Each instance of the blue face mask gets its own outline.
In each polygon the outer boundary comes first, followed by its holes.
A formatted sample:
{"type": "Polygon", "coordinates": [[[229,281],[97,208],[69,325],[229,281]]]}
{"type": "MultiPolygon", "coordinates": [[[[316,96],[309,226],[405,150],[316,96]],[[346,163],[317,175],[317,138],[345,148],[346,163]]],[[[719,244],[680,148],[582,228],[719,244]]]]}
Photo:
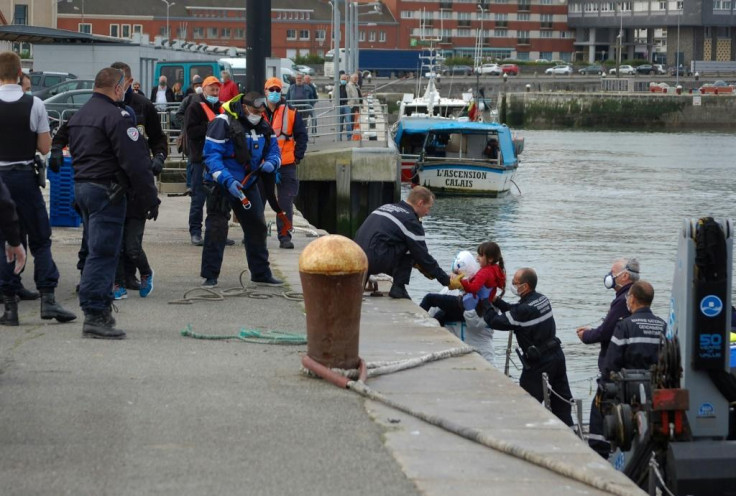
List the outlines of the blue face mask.
{"type": "Polygon", "coordinates": [[[346,85],[347,84],[347,80],[340,80],[340,84],[342,85],[346,85]]]}
{"type": "Polygon", "coordinates": [[[278,92],[269,92],[267,97],[269,102],[273,103],[277,103],[279,102],[281,98],[281,94],[278,92]]]}
{"type": "Polygon", "coordinates": [[[215,103],[219,101],[218,96],[214,96],[208,95],[207,94],[206,99],[209,103],[215,103]]]}

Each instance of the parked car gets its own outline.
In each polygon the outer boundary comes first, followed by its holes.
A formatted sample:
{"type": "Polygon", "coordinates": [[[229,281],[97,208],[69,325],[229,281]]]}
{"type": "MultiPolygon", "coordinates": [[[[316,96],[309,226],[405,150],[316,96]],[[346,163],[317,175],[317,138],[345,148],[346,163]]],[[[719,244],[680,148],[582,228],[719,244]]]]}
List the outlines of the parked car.
{"type": "Polygon", "coordinates": [[[733,85],[729,85],[729,84],[722,80],[718,80],[711,84],[710,83],[702,85],[699,89],[700,94],[727,94],[734,93],[735,90],[733,85]]]}
{"type": "Polygon", "coordinates": [[[49,116],[50,130],[52,135],[55,134],[60,122],[65,122],[83,105],[90,99],[93,93],[93,89],[79,89],[60,93],[50,97],[44,101],[45,106],[49,116]]]}
{"type": "Polygon", "coordinates": [[[692,76],[692,71],[687,67],[682,65],[681,64],[679,68],[673,67],[671,67],[669,71],[671,76],[674,76],[679,74],[679,76],[692,76]]]}
{"type": "Polygon", "coordinates": [[[293,69],[304,75],[315,76],[316,74],[314,69],[308,66],[304,65],[295,65],[293,69]]]}
{"type": "Polygon", "coordinates": [[[484,64],[479,67],[476,67],[476,73],[500,76],[503,72],[501,68],[498,64],[492,63],[484,64]]]}
{"type": "Polygon", "coordinates": [[[453,65],[444,68],[442,73],[446,75],[462,75],[469,76],[473,74],[473,70],[470,66],[464,65],[453,65]]]}
{"type": "Polygon", "coordinates": [[[582,68],[578,70],[579,73],[583,75],[591,75],[589,74],[599,75],[603,74],[604,70],[602,66],[593,64],[595,65],[590,65],[582,68]]]}
{"type": "Polygon", "coordinates": [[[55,95],[69,91],[79,89],[92,89],[94,86],[94,80],[82,79],[72,79],[53,86],[36,91],[33,92],[33,95],[38,97],[43,100],[55,95]]]}
{"type": "Polygon", "coordinates": [[[573,71],[571,65],[559,65],[552,67],[545,70],[545,74],[550,75],[571,75],[573,71]]]}
{"type": "Polygon", "coordinates": [[[650,92],[655,93],[666,93],[671,92],[673,91],[671,87],[666,83],[665,82],[657,83],[651,82],[649,86],[649,88],[650,92]]]}
{"type": "Polygon", "coordinates": [[[658,74],[660,75],[665,74],[665,71],[661,65],[657,64],[643,64],[636,67],[636,72],[639,74],[647,74],[651,75],[658,74]]]}
{"type": "MultiPolygon", "coordinates": [[[[620,73],[623,75],[635,75],[636,73],[636,69],[630,65],[621,65],[620,68],[620,73]]],[[[614,68],[613,68],[609,70],[609,74],[614,75],[617,73],[615,66],[614,68]]]]}
{"type": "Polygon", "coordinates": [[[536,59],[535,62],[537,64],[549,64],[550,62],[549,60],[545,59],[541,58],[543,59],[536,59]]]}
{"type": "Polygon", "coordinates": [[[30,72],[29,74],[31,81],[31,91],[36,91],[53,86],[70,79],[75,79],[78,77],[72,73],[62,72],[40,71],[36,72],[30,72]]]}
{"type": "Polygon", "coordinates": [[[516,64],[511,63],[507,63],[502,65],[501,66],[502,73],[510,75],[517,76],[520,72],[519,66],[516,64]]]}

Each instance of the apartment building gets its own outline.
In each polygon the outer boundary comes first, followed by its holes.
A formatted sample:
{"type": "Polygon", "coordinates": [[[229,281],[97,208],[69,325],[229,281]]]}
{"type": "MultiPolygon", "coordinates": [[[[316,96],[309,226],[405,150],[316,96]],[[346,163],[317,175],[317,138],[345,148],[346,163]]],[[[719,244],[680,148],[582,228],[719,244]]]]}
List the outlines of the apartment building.
{"type": "MultiPolygon", "coordinates": [[[[56,14],[55,5],[58,0],[0,0],[0,25],[28,25],[51,28],[56,27],[56,14]]],[[[30,56],[32,48],[30,44],[26,42],[1,42],[0,49],[5,50],[11,50],[23,56],[30,56]]]]}

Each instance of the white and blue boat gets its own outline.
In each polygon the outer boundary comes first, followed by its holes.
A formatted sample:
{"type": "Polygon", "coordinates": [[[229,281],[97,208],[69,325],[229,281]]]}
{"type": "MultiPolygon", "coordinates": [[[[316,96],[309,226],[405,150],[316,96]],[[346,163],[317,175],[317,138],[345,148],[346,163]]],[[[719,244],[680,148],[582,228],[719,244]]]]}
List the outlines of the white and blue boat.
{"type": "Polygon", "coordinates": [[[400,119],[394,131],[394,139],[402,156],[417,156],[412,177],[412,183],[427,187],[436,194],[495,197],[505,194],[510,190],[519,165],[518,157],[523,149],[523,140],[515,138],[508,126],[498,123],[472,122],[465,118],[452,119],[422,116],[408,116],[400,119]]]}

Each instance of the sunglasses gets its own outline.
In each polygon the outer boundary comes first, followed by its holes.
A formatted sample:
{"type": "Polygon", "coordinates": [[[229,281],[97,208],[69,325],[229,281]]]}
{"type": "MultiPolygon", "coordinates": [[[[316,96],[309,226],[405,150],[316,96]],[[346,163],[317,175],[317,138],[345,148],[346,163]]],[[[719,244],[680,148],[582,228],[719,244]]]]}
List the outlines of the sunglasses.
{"type": "Polygon", "coordinates": [[[281,88],[277,87],[272,87],[267,89],[269,90],[267,91],[272,92],[276,92],[280,93],[281,92],[281,88]]]}

